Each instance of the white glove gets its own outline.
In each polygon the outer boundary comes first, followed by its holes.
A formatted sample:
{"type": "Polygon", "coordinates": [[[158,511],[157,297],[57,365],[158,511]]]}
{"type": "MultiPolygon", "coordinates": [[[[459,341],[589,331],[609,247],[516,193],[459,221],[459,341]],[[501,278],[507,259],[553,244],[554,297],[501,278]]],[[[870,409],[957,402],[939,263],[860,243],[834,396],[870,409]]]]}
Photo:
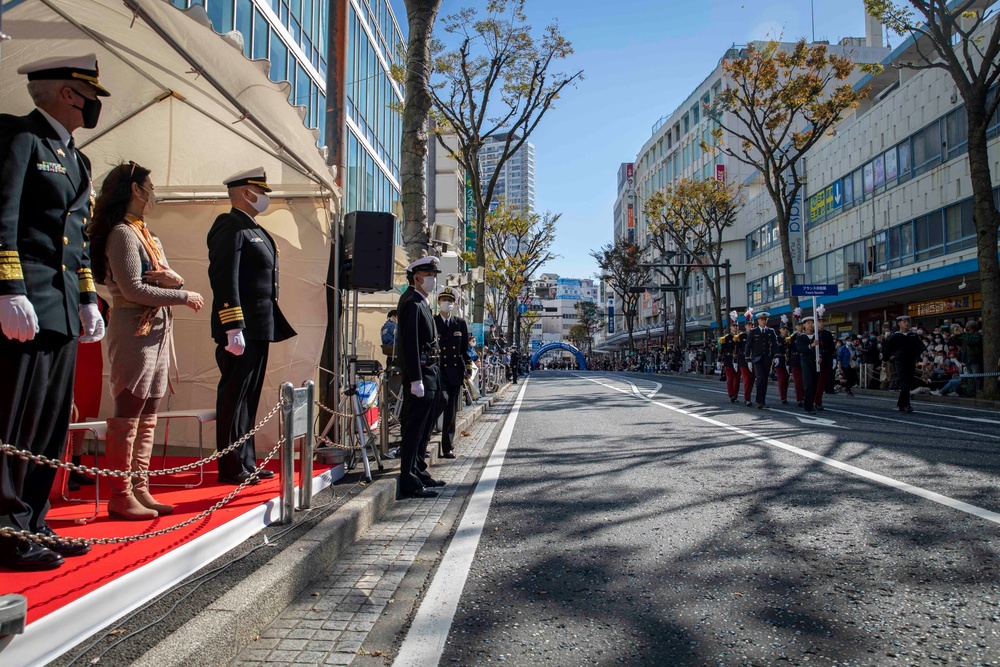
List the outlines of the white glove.
{"type": "Polygon", "coordinates": [[[235,329],[227,331],[228,340],[228,344],[225,348],[226,351],[236,356],[241,356],[244,352],[246,345],[243,333],[243,329],[235,329]]]}
{"type": "Polygon", "coordinates": [[[738,363],[734,362],[732,365],[734,369],[735,370],[739,370],[738,363]]]}
{"type": "Polygon", "coordinates": [[[31,303],[25,295],[6,295],[0,297],[0,327],[7,338],[21,342],[33,340],[39,329],[36,313],[31,303]]]}
{"type": "Polygon", "coordinates": [[[775,357],[773,361],[773,365],[776,369],[779,366],[780,358],[776,357],[775,357]]]}
{"type": "Polygon", "coordinates": [[[89,343],[98,342],[105,336],[105,325],[97,304],[84,304],[79,307],[79,312],[82,328],[79,343],[89,343]]]}
{"type": "Polygon", "coordinates": [[[747,366],[750,371],[753,371],[753,366],[752,362],[747,362],[747,366]]]}
{"type": "Polygon", "coordinates": [[[424,386],[422,380],[411,382],[410,388],[412,393],[415,397],[420,398],[424,397],[425,393],[424,386]]]}

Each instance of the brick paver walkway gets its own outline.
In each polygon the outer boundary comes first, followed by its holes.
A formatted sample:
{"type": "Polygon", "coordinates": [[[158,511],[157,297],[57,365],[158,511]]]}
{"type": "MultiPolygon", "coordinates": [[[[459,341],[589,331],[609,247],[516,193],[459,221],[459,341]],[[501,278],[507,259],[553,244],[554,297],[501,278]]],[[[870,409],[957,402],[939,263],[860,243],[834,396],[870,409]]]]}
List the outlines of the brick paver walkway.
{"type": "Polygon", "coordinates": [[[515,386],[501,401],[487,410],[469,430],[471,436],[458,439],[459,457],[447,465],[435,465],[433,475],[447,483],[439,497],[433,500],[409,500],[398,502],[326,572],[262,632],[259,639],[246,648],[231,665],[241,667],[260,667],[277,665],[348,665],[354,660],[371,630],[392,599],[399,585],[483,449],[493,443],[519,387],[515,386]]]}

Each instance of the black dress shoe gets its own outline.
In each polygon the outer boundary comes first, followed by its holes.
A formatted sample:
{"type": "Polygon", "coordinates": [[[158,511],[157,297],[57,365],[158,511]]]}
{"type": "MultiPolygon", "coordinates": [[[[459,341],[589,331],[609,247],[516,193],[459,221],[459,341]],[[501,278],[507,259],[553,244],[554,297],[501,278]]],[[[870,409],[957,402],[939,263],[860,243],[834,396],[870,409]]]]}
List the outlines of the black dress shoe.
{"type": "Polygon", "coordinates": [[[84,474],[74,470],[69,473],[69,483],[72,484],[74,483],[79,486],[90,486],[95,484],[95,480],[92,478],[84,474]]]}
{"type": "Polygon", "coordinates": [[[64,563],[62,557],[54,551],[39,544],[28,540],[18,539],[13,546],[0,553],[0,567],[23,571],[36,571],[56,569],[64,563]]]}
{"type": "Polygon", "coordinates": [[[456,457],[455,453],[453,452],[442,453],[441,458],[448,459],[455,459],[456,457]]]}
{"type": "Polygon", "coordinates": [[[275,472],[267,469],[262,469],[257,475],[259,479],[271,479],[275,477],[275,472]]]}
{"type": "MultiPolygon", "coordinates": [[[[91,551],[90,544],[74,543],[66,541],[54,545],[46,544],[46,548],[63,556],[70,557],[83,555],[91,551]]],[[[37,530],[36,533],[43,536],[55,539],[63,539],[58,535],[47,524],[37,530]]]]}
{"type": "Polygon", "coordinates": [[[765,404],[757,404],[757,408],[760,409],[768,409],[768,406],[765,404]]]}
{"type": "Polygon", "coordinates": [[[910,406],[899,407],[899,411],[906,413],[911,413],[915,410],[910,406]]]}
{"type": "Polygon", "coordinates": [[[439,496],[439,492],[426,488],[422,488],[417,490],[404,491],[400,492],[400,498],[434,498],[439,496]]]}
{"type": "Polygon", "coordinates": [[[806,413],[813,414],[816,412],[814,409],[810,408],[804,408],[804,410],[806,413]]]}
{"type": "Polygon", "coordinates": [[[816,404],[814,407],[817,412],[821,412],[824,411],[824,407],[821,405],[816,404]]]}
{"type": "Polygon", "coordinates": [[[431,479],[422,482],[426,488],[433,487],[444,487],[446,484],[446,482],[439,480],[431,479]]]}
{"type": "Polygon", "coordinates": [[[738,399],[737,397],[730,397],[731,403],[736,403],[738,399]]]}
{"type": "Polygon", "coordinates": [[[781,404],[783,405],[787,405],[788,403],[788,401],[786,400],[781,400],[781,404]]]}
{"type": "Polygon", "coordinates": [[[798,407],[802,408],[803,406],[804,408],[804,402],[802,401],[797,401],[796,403],[798,407]]]}
{"type": "Polygon", "coordinates": [[[751,407],[752,403],[752,402],[748,400],[749,401],[745,401],[746,408],[747,407],[751,407]]]}
{"type": "Polygon", "coordinates": [[[240,473],[234,476],[218,475],[218,482],[221,484],[227,484],[239,486],[248,480],[249,485],[255,485],[259,483],[259,478],[250,479],[251,477],[250,473],[242,470],[240,473]]]}

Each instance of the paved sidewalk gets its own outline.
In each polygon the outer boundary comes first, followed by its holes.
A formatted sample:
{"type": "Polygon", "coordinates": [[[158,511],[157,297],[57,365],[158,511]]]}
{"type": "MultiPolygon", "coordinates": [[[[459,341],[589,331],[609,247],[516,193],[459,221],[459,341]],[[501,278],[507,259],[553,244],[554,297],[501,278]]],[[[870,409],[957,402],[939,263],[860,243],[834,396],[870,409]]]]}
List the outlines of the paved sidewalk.
{"type": "Polygon", "coordinates": [[[470,436],[458,438],[457,447],[459,457],[447,464],[439,462],[431,469],[435,477],[448,483],[438,498],[431,500],[410,499],[399,502],[305,591],[261,633],[260,637],[241,653],[232,665],[242,667],[262,667],[266,665],[348,665],[355,659],[379,618],[394,601],[394,595],[421,549],[459,489],[461,482],[477,463],[480,454],[493,445],[517,394],[516,386],[499,402],[490,408],[471,428],[470,436]]]}

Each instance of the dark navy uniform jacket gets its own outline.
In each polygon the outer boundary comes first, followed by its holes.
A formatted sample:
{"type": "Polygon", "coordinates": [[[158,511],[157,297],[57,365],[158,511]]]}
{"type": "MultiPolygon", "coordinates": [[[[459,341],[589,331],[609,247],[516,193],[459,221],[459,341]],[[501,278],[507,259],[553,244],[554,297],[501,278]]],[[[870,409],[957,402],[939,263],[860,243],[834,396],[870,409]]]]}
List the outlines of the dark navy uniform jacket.
{"type": "Polygon", "coordinates": [[[471,357],[469,353],[468,339],[469,337],[467,324],[464,319],[453,316],[446,319],[440,315],[436,315],[435,320],[441,351],[441,369],[444,379],[449,386],[456,387],[462,385],[464,379],[471,371],[471,357]]]}
{"type": "Polygon", "coordinates": [[[209,275],[213,296],[211,332],[216,342],[222,344],[227,342],[227,331],[243,327],[245,339],[274,342],[282,341],[297,335],[278,307],[279,285],[279,253],[273,238],[249,216],[233,208],[229,213],[218,216],[208,234],[207,241],[209,253],[209,275]]]}
{"type": "Polygon", "coordinates": [[[423,380],[425,392],[437,391],[441,388],[440,369],[438,354],[439,350],[436,326],[428,302],[413,286],[409,286],[400,297],[397,308],[398,313],[396,345],[397,357],[402,373],[403,382],[408,383],[423,380]]]}
{"type": "Polygon", "coordinates": [[[39,110],[24,116],[0,115],[0,295],[26,295],[37,315],[40,330],[75,336],[80,333],[79,304],[97,304],[97,296],[90,265],[86,228],[90,221],[92,202],[92,184],[89,160],[75,148],[65,146],[56,131],[39,110]]]}
{"type": "Polygon", "coordinates": [[[754,327],[749,333],[745,342],[744,356],[752,362],[757,362],[773,359],[775,353],[778,346],[777,337],[773,329],[766,327],[754,327]]]}

